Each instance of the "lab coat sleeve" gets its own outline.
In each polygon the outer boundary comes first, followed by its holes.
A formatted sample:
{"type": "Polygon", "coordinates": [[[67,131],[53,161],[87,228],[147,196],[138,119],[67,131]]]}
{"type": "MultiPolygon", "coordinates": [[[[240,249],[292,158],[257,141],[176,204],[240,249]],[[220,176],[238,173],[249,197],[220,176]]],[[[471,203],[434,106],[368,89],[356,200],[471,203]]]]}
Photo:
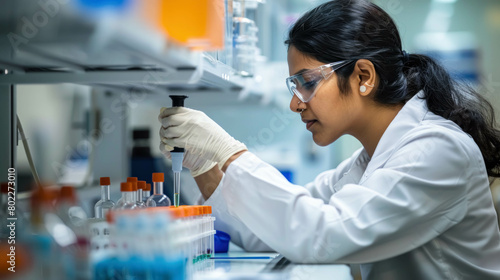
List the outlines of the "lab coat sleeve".
{"type": "Polygon", "coordinates": [[[257,237],[249,228],[236,217],[228,213],[227,208],[227,204],[221,194],[221,193],[225,187],[222,183],[224,179],[222,179],[215,191],[206,202],[201,196],[197,203],[212,206],[212,216],[216,217],[215,224],[215,229],[221,231],[228,233],[231,237],[232,242],[248,251],[262,252],[269,251],[274,251],[257,237]]]}
{"type": "Polygon", "coordinates": [[[458,138],[435,129],[430,129],[417,132],[407,140],[400,143],[385,165],[377,169],[363,179],[361,184],[348,184],[332,196],[327,205],[320,199],[313,198],[305,188],[291,184],[274,168],[247,151],[228,167],[220,191],[225,201],[228,213],[240,221],[263,242],[292,261],[302,263],[368,263],[392,257],[407,252],[428,242],[463,219],[467,210],[466,188],[471,162],[458,138]],[[428,147],[435,147],[427,153],[428,147]]]}
{"type": "Polygon", "coordinates": [[[336,168],[332,170],[328,170],[321,173],[311,182],[305,185],[305,188],[308,190],[312,197],[321,199],[324,203],[328,203],[332,195],[341,189],[342,185],[335,185],[349,170],[359,157],[361,153],[362,149],[358,149],[353,155],[342,162],[336,168]]]}

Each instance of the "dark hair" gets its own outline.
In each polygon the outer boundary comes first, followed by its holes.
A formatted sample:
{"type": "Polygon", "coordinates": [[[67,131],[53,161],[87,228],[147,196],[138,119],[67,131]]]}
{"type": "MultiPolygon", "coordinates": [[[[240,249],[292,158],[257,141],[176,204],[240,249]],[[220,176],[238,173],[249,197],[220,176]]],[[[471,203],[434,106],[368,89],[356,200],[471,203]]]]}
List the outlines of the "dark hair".
{"type": "MultiPolygon", "coordinates": [[[[333,0],[316,7],[305,14],[293,25],[285,42],[289,47],[293,46],[302,53],[324,63],[346,60],[368,59],[372,62],[380,79],[378,88],[374,95],[374,100],[382,105],[403,104],[420,91],[424,91],[426,102],[430,111],[454,122],[473,138],[480,149],[489,175],[500,178],[500,131],[495,128],[495,120],[493,108],[489,102],[474,90],[453,80],[446,70],[430,57],[419,54],[405,54],[402,50],[400,35],[395,24],[389,15],[375,4],[362,0],[333,0]]],[[[336,71],[340,92],[347,95],[350,91],[348,78],[353,72],[355,64],[351,64],[336,71]]]]}

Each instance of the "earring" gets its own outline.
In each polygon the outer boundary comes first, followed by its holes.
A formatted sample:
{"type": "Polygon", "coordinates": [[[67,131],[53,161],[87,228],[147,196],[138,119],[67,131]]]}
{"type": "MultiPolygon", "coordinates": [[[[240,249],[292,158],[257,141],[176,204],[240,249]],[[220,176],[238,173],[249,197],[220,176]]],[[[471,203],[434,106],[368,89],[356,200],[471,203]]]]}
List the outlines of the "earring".
{"type": "Polygon", "coordinates": [[[360,92],[365,93],[367,89],[366,86],[373,88],[374,86],[375,85],[371,85],[365,82],[365,84],[361,86],[360,87],[360,92]]]}

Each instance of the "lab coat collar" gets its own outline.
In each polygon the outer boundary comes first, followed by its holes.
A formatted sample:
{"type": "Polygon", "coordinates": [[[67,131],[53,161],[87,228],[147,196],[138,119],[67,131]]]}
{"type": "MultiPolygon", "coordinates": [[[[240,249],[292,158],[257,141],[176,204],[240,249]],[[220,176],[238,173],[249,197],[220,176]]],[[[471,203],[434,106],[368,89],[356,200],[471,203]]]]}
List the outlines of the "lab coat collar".
{"type": "MultiPolygon", "coordinates": [[[[360,183],[361,183],[375,170],[384,164],[390,157],[397,148],[395,144],[408,132],[419,125],[429,111],[426,103],[424,91],[420,91],[407,102],[392,121],[382,136],[369,163],[368,164],[360,183]]],[[[362,153],[366,153],[365,149],[362,153]]]]}

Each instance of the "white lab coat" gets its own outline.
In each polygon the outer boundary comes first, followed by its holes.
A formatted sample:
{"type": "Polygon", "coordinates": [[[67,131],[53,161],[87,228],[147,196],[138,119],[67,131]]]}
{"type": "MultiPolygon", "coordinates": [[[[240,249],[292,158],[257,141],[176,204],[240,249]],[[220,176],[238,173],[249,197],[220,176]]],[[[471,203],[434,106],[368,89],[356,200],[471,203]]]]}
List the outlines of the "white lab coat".
{"type": "Polygon", "coordinates": [[[322,173],[312,182],[303,187],[289,183],[278,171],[249,152],[243,154],[229,166],[219,186],[205,204],[213,206],[217,229],[228,232],[235,243],[250,251],[274,250],[297,263],[360,263],[363,279],[500,279],[500,235],[484,163],[479,149],[471,137],[462,131],[456,124],[428,111],[422,92],[408,101],[384,133],[371,159],[363,148],[336,168],[322,173]]]}

